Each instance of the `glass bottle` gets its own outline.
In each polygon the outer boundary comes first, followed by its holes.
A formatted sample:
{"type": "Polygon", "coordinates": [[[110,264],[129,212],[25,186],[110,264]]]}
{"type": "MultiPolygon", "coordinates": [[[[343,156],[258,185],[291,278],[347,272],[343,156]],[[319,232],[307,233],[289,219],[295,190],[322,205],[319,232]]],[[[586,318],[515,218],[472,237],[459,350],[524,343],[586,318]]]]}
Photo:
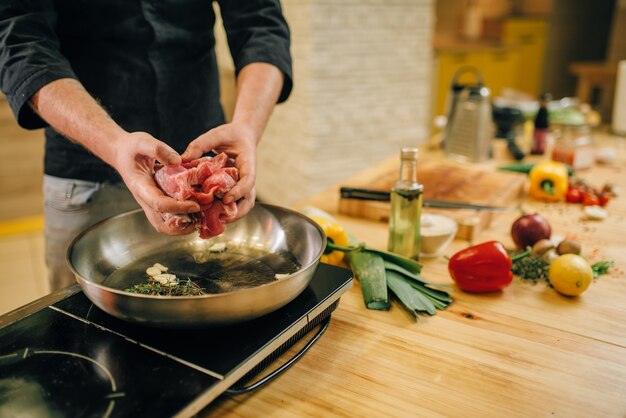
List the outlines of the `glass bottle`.
{"type": "Polygon", "coordinates": [[[395,253],[414,259],[418,259],[421,245],[420,224],[423,196],[423,185],[417,181],[417,170],[418,148],[402,148],[401,155],[400,177],[391,190],[391,207],[389,223],[389,231],[388,250],[395,253]]]}
{"type": "Polygon", "coordinates": [[[533,141],[531,150],[531,154],[536,155],[542,155],[545,153],[547,145],[547,140],[549,128],[549,122],[547,105],[551,97],[549,94],[543,94],[540,98],[540,106],[534,122],[533,141]]]}

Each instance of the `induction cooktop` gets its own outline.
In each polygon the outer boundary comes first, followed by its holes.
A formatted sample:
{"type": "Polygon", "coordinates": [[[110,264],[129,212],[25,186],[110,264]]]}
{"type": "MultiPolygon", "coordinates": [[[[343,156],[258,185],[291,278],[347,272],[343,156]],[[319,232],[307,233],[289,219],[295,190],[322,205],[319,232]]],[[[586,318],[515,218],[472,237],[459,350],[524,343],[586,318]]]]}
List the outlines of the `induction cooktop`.
{"type": "Polygon", "coordinates": [[[325,330],[342,294],[352,286],[352,272],[321,263],[309,286],[292,302],[280,309],[263,317],[236,325],[198,330],[176,330],[151,328],[122,321],[103,312],[89,301],[76,285],[45,297],[0,317],[0,417],[20,416],[47,417],[186,417],[194,415],[224,392],[234,395],[256,389],[283,372],[306,352],[325,330]],[[308,340],[302,349],[281,367],[261,378],[257,376],[268,364],[305,335],[308,340]]]}

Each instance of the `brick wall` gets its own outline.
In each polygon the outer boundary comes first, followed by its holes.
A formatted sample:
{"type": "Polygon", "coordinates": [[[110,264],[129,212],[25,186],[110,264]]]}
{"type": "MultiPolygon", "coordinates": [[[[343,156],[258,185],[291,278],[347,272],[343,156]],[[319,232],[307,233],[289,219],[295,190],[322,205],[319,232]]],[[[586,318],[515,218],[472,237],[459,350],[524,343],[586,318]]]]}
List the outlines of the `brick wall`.
{"type": "MultiPolygon", "coordinates": [[[[398,154],[401,146],[416,145],[426,139],[428,130],[432,61],[431,39],[434,25],[434,0],[283,0],[283,8],[291,28],[295,88],[288,102],[276,108],[259,147],[259,164],[257,186],[259,197],[265,201],[285,206],[338,182],[391,155],[398,154]]],[[[222,37],[218,52],[221,59],[224,85],[223,102],[227,108],[232,101],[232,74],[227,66],[231,66],[222,37]]]]}

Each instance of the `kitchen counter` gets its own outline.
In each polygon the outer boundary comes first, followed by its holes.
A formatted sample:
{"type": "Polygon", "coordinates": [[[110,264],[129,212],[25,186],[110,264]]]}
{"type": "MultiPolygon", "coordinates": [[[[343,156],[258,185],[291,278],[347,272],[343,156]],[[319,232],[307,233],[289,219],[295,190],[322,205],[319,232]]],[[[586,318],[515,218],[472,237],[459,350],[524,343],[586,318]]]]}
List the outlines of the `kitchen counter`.
{"type": "MultiPolygon", "coordinates": [[[[609,218],[601,222],[583,221],[581,206],[572,204],[547,204],[526,200],[523,207],[528,211],[538,211],[548,219],[555,235],[574,235],[582,242],[584,256],[593,261],[608,259],[617,261],[610,274],[600,277],[580,298],[567,298],[541,284],[533,285],[517,279],[501,293],[477,295],[467,294],[454,287],[454,304],[432,317],[423,316],[416,322],[395,300],[389,313],[365,309],[358,283],[343,297],[327,332],[295,366],[263,389],[244,396],[219,399],[199,416],[275,417],[318,416],[494,416],[626,417],[626,278],[624,274],[626,243],[626,140],[604,135],[599,142],[618,148],[618,161],[611,166],[597,166],[579,175],[596,187],[610,181],[621,187],[622,195],[609,203],[609,218]]],[[[333,188],[304,201],[298,206],[313,205],[332,213],[350,231],[374,247],[386,248],[388,225],[337,215],[338,188],[333,188]]],[[[510,227],[518,212],[498,214],[489,229],[482,232],[477,242],[496,239],[511,247],[510,227]]],[[[423,276],[430,280],[454,286],[447,272],[447,260],[440,258],[423,260],[423,276]]],[[[446,252],[449,256],[469,243],[456,239],[446,252]]]]}

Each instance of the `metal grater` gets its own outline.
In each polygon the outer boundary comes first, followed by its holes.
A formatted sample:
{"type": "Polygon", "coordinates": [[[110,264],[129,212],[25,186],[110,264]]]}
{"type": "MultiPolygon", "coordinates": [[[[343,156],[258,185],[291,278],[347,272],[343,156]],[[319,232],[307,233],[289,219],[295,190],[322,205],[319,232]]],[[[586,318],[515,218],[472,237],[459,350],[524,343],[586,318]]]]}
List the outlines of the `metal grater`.
{"type": "Polygon", "coordinates": [[[483,84],[481,75],[474,69],[462,69],[453,77],[452,90],[452,99],[449,110],[448,122],[446,127],[444,141],[444,150],[447,157],[464,161],[479,162],[486,160],[490,157],[490,145],[493,134],[493,126],[491,113],[490,92],[483,84]],[[462,85],[456,81],[462,73],[467,71],[476,71],[478,80],[477,84],[462,85]]]}

